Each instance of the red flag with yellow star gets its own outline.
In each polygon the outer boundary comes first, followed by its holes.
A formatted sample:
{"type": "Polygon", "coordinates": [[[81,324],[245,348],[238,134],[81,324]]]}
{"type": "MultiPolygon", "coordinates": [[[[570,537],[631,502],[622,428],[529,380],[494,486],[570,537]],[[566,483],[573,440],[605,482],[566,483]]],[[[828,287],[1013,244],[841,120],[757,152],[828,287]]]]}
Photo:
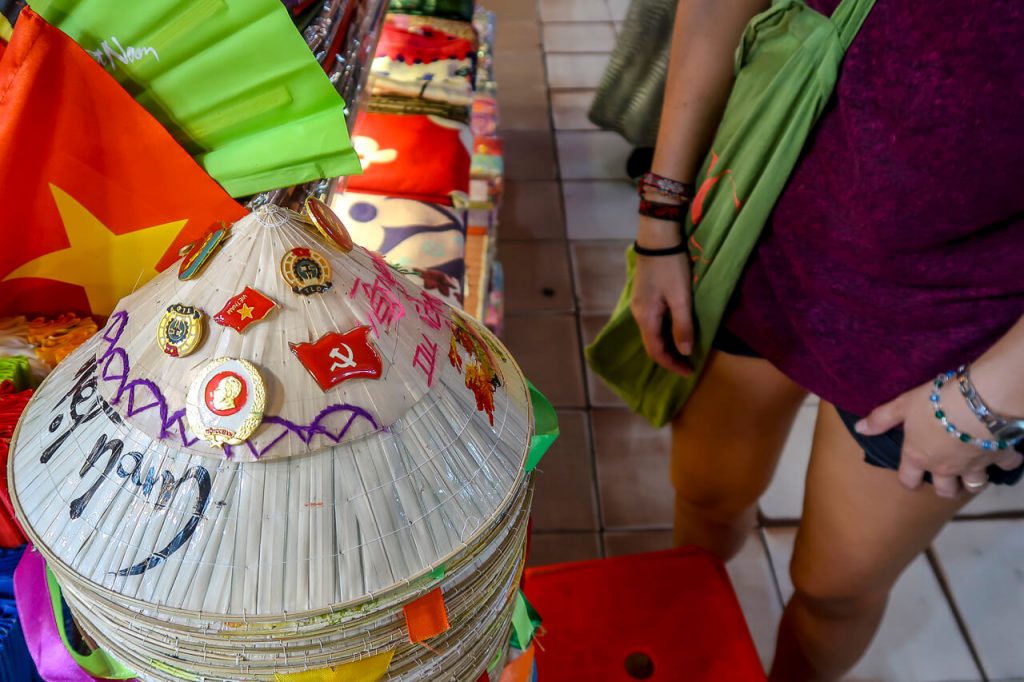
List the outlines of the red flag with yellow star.
{"type": "Polygon", "coordinates": [[[207,176],[170,134],[76,43],[27,8],[20,15],[7,48],[0,59],[0,184],[4,198],[0,213],[0,314],[74,312],[107,315],[119,300],[176,260],[181,247],[212,229],[219,221],[234,222],[246,211],[207,176]]]}

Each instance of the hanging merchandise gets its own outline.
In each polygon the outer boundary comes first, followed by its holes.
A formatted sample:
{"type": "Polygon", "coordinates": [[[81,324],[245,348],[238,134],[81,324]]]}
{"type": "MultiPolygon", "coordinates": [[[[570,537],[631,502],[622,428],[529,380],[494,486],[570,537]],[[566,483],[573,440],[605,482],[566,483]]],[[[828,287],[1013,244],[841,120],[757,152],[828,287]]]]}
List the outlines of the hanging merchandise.
{"type": "Polygon", "coordinates": [[[348,179],[348,190],[387,195],[452,206],[454,195],[468,195],[472,137],[468,125],[435,116],[411,115],[393,115],[369,113],[361,117],[352,137],[364,168],[364,174],[348,179]]]}
{"type": "Polygon", "coordinates": [[[456,279],[460,289],[465,269],[466,210],[409,199],[351,192],[335,195],[333,205],[352,233],[354,241],[387,257],[388,262],[399,267],[438,270],[456,279]]]}
{"type": "Polygon", "coordinates": [[[0,92],[0,183],[15,200],[7,203],[4,249],[0,249],[0,314],[77,312],[108,315],[117,301],[179,257],[178,250],[221,220],[234,221],[246,211],[223,192],[172,139],[169,134],[75,43],[28,8],[20,16],[9,46],[0,62],[0,81],[10,85],[0,92]]]}
{"type": "MultiPolygon", "coordinates": [[[[61,646],[61,595],[88,640],[97,643],[118,678],[234,680],[374,679],[475,681],[507,649],[520,579],[532,487],[531,469],[558,432],[551,405],[533,391],[504,347],[481,325],[416,286],[381,258],[337,235],[338,225],[319,208],[315,219],[332,223],[329,239],[304,215],[266,205],[229,227],[229,235],[195,278],[182,280],[173,267],[118,303],[106,326],[60,364],[30,401],[10,447],[10,497],[23,528],[52,571],[51,600],[56,625],[43,635],[46,646],[61,646]],[[206,322],[188,358],[166,352],[157,337],[184,338],[191,334],[195,312],[206,322]]],[[[99,658],[67,652],[83,671],[99,658]]]]}
{"type": "Polygon", "coordinates": [[[129,3],[88,0],[30,0],[32,8],[74,39],[148,110],[228,193],[236,197],[322,178],[359,173],[359,166],[345,127],[344,104],[279,0],[151,0],[129,3]]]}

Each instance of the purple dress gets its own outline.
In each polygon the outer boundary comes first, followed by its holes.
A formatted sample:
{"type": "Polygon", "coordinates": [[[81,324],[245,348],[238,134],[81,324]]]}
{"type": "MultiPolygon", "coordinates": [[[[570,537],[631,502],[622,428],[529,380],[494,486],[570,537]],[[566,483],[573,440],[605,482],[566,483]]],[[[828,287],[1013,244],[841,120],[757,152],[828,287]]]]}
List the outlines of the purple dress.
{"type": "MultiPolygon", "coordinates": [[[[833,97],[778,203],[740,283],[725,326],[802,386],[842,408],[861,416],[898,395],[981,355],[1024,314],[1024,1],[992,0],[987,2],[879,0],[848,53],[833,97]]],[[[812,7],[829,14],[839,0],[809,0],[812,7]]]]}

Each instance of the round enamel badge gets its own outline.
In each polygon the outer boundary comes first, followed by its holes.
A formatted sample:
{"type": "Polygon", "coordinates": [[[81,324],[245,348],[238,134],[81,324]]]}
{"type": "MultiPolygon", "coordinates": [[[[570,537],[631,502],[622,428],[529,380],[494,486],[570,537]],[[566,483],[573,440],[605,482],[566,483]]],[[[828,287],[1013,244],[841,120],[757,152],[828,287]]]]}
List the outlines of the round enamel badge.
{"type": "Polygon", "coordinates": [[[176,357],[186,356],[194,352],[201,342],[204,335],[205,323],[205,314],[196,307],[179,304],[170,305],[162,318],[158,330],[158,344],[166,354],[176,357]]]}
{"type": "Polygon", "coordinates": [[[189,389],[186,404],[186,414],[193,433],[216,447],[243,443],[253,434],[263,419],[266,400],[266,388],[258,369],[248,361],[231,358],[218,358],[208,362],[199,369],[189,389]]]}
{"type": "Polygon", "coordinates": [[[340,219],[327,204],[315,196],[310,196],[305,203],[306,215],[322,236],[334,243],[346,253],[352,250],[354,245],[350,234],[340,219]]]}
{"type": "Polygon", "coordinates": [[[330,265],[323,255],[312,249],[297,246],[286,253],[281,262],[282,275],[295,293],[306,295],[325,292],[332,287],[330,265]]]}

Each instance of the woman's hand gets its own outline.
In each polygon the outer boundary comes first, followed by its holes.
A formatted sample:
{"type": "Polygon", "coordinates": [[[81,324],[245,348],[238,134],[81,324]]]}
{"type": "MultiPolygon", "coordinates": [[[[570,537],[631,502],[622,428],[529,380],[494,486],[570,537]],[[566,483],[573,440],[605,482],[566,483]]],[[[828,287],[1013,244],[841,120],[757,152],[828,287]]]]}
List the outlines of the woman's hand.
{"type": "MultiPolygon", "coordinates": [[[[692,372],[692,368],[683,356],[691,354],[693,343],[690,270],[687,253],[676,256],[645,257],[638,255],[631,300],[631,311],[639,326],[646,352],[658,364],[668,370],[684,376],[692,372]]],[[[678,224],[641,217],[637,241],[642,246],[648,248],[669,248],[678,245],[681,238],[678,224]]]]}
{"type": "MultiPolygon", "coordinates": [[[[920,487],[925,471],[930,472],[936,493],[942,497],[953,498],[961,491],[961,478],[969,492],[980,492],[988,480],[987,467],[994,464],[1009,471],[1020,465],[1024,457],[1014,450],[988,451],[952,438],[934,415],[934,409],[929,400],[933,383],[929,383],[902,394],[892,401],[875,409],[856,425],[856,430],[863,435],[879,435],[902,424],[905,432],[898,476],[904,486],[912,490],[920,487]]],[[[968,433],[989,438],[987,431],[968,408],[957,391],[954,383],[941,393],[943,408],[952,423],[968,433]]]]}

